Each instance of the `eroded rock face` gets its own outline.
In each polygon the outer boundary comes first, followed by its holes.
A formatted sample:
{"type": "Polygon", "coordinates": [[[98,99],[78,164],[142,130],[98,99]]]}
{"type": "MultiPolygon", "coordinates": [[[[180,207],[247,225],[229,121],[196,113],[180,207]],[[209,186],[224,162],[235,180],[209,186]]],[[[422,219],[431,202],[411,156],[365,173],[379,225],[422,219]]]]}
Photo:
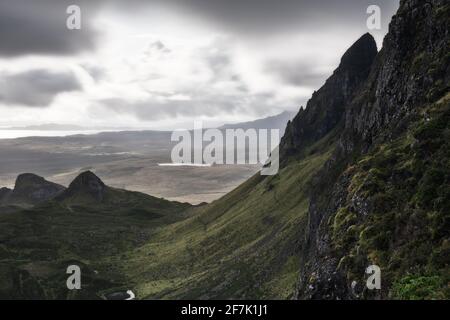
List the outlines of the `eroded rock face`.
{"type": "Polygon", "coordinates": [[[48,181],[41,177],[30,173],[20,174],[17,178],[14,189],[9,193],[8,198],[8,202],[11,204],[25,204],[34,205],[43,202],[47,201],[57,196],[66,189],[65,187],[48,181]]]}
{"type": "Polygon", "coordinates": [[[101,202],[104,198],[104,194],[107,188],[103,181],[90,171],[87,171],[82,173],[71,183],[66,191],[60,198],[64,199],[79,195],[80,196],[86,196],[90,197],[96,201],[101,202]]]}
{"type": "Polygon", "coordinates": [[[321,89],[314,93],[311,99],[309,100],[305,110],[301,110],[294,120],[288,124],[285,135],[281,143],[281,157],[285,159],[301,150],[310,144],[325,136],[341,122],[346,107],[353,98],[357,90],[368,76],[370,68],[377,54],[377,49],[375,39],[369,34],[365,34],[353,45],[347,51],[344,55],[339,66],[321,89]]]}
{"type": "Polygon", "coordinates": [[[12,190],[8,188],[0,188],[0,204],[8,198],[12,192],[12,190]]]}
{"type": "MultiPolygon", "coordinates": [[[[373,201],[365,192],[351,191],[351,182],[354,177],[351,167],[354,160],[369,152],[382,143],[389,143],[403,134],[413,120],[426,116],[420,113],[421,107],[434,103],[448,92],[450,80],[449,59],[450,45],[449,28],[449,3],[441,0],[426,1],[412,0],[402,0],[397,14],[393,19],[381,51],[370,64],[371,53],[367,53],[367,59],[363,59],[355,78],[363,82],[358,84],[345,76],[334,75],[312,98],[305,111],[301,111],[289,127],[281,146],[288,156],[302,151],[310,142],[314,142],[334,130],[338,138],[335,152],[316,177],[311,190],[308,227],[302,247],[302,263],[296,298],[307,299],[361,299],[360,292],[353,292],[361,283],[348,280],[347,269],[338,267],[344,255],[336,253],[330,223],[344,207],[356,224],[361,223],[373,212],[373,201]],[[363,72],[369,63],[369,69],[363,72]]],[[[388,291],[371,294],[370,298],[387,297],[388,291]]],[[[371,50],[366,39],[360,49],[371,50]]],[[[399,227],[392,232],[402,232],[399,227]]],[[[342,59],[350,63],[354,59],[342,59]]]]}
{"type": "Polygon", "coordinates": [[[448,49],[449,45],[448,13],[444,8],[447,2],[440,0],[429,1],[409,0],[403,0],[397,14],[393,17],[388,34],[384,40],[383,47],[376,59],[369,76],[358,96],[347,108],[345,116],[345,134],[341,144],[350,152],[359,145],[365,152],[373,143],[392,138],[404,130],[411,114],[418,106],[433,102],[447,91],[450,80],[448,49]]]}

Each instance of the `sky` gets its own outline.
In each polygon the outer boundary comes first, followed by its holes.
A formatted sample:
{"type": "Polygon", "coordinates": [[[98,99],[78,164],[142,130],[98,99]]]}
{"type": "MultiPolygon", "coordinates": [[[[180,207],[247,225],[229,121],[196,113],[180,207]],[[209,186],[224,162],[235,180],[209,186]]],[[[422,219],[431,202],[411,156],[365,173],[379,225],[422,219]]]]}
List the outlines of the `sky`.
{"type": "Polygon", "coordinates": [[[342,54],[364,33],[372,32],[380,48],[390,20],[398,7],[398,0],[127,0],[0,0],[0,126],[21,126],[53,123],[97,127],[120,127],[160,129],[191,128],[194,120],[203,120],[210,124],[217,124],[246,121],[278,114],[284,111],[297,111],[324,82],[338,65],[342,54]],[[66,25],[68,5],[78,5],[81,10],[81,30],[69,30],[66,25]],[[381,7],[381,30],[369,30],[366,22],[369,16],[367,9],[371,4],[381,7]]]}

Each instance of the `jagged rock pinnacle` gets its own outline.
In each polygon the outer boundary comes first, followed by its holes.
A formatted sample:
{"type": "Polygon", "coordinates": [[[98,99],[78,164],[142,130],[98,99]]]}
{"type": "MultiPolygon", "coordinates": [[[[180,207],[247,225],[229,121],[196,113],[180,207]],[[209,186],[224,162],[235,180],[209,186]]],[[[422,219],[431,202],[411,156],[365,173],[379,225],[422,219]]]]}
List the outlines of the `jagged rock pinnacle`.
{"type": "Polygon", "coordinates": [[[374,58],[378,54],[376,41],[370,33],[366,33],[361,37],[346,51],[341,60],[340,68],[357,68],[358,70],[363,69],[370,67],[373,62],[374,58]]]}
{"type": "Polygon", "coordinates": [[[86,171],[77,176],[70,185],[66,193],[70,196],[71,195],[82,193],[88,194],[98,201],[102,201],[104,194],[105,189],[107,188],[103,181],[92,172],[90,171],[86,171]]]}
{"type": "Polygon", "coordinates": [[[20,174],[17,178],[14,189],[12,192],[12,197],[17,201],[28,202],[33,204],[45,201],[53,198],[62,192],[65,188],[62,186],[52,182],[50,182],[39,176],[31,173],[20,174]]]}

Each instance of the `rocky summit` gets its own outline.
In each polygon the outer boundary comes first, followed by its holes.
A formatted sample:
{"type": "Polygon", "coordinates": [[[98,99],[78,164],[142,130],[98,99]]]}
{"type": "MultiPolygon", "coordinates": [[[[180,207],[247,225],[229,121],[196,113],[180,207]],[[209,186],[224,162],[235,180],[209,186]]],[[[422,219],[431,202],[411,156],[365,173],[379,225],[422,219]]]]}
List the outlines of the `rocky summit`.
{"type": "Polygon", "coordinates": [[[354,99],[357,92],[367,78],[371,67],[377,54],[377,49],[375,39],[369,34],[365,34],[353,45],[347,51],[344,55],[339,66],[334,72],[332,76],[327,80],[324,86],[314,93],[311,99],[309,100],[305,109],[300,111],[293,121],[288,123],[285,135],[282,140],[281,145],[281,157],[285,164],[288,160],[289,156],[295,155],[303,149],[325,136],[342,124],[342,119],[346,106],[354,99]]]}
{"type": "Polygon", "coordinates": [[[108,188],[99,177],[97,177],[94,173],[90,171],[86,171],[77,176],[72,182],[67,189],[58,199],[66,199],[77,196],[81,197],[85,197],[92,200],[99,202],[104,201],[105,193],[108,188]]]}
{"type": "Polygon", "coordinates": [[[28,205],[32,205],[44,202],[49,200],[55,197],[65,190],[65,187],[52,182],[50,182],[39,176],[34,174],[29,173],[25,173],[18,176],[16,180],[14,189],[9,193],[8,198],[9,203],[18,205],[23,204],[28,205]]]}

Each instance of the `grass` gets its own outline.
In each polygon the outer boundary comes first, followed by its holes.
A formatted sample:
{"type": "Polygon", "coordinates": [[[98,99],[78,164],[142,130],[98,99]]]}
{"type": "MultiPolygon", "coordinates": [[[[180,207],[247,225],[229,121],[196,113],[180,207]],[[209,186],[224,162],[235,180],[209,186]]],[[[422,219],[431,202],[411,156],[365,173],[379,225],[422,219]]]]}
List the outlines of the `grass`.
{"type": "Polygon", "coordinates": [[[0,213],[0,231],[1,237],[0,264],[4,271],[0,276],[0,298],[45,298],[49,299],[60,298],[100,298],[99,291],[112,287],[122,285],[124,277],[106,262],[110,256],[130,250],[146,241],[157,226],[169,224],[184,218],[190,206],[160,200],[143,194],[120,191],[120,197],[114,199],[124,201],[121,205],[109,202],[95,204],[79,202],[77,206],[56,202],[50,202],[32,209],[0,213]],[[66,269],[70,264],[78,264],[82,269],[82,279],[85,289],[78,292],[68,292],[65,283],[67,278],[66,269]]]}
{"type": "Polygon", "coordinates": [[[256,298],[287,299],[293,295],[298,275],[298,242],[305,224],[308,203],[306,191],[309,180],[315,171],[322,165],[330,154],[326,152],[311,156],[299,162],[293,163],[282,170],[277,176],[264,178],[257,175],[223,198],[211,204],[201,208],[190,218],[159,229],[148,243],[128,253],[125,264],[120,259],[115,263],[122,266],[123,271],[133,283],[139,296],[147,298],[207,298],[211,299],[230,298],[256,298]]]}

